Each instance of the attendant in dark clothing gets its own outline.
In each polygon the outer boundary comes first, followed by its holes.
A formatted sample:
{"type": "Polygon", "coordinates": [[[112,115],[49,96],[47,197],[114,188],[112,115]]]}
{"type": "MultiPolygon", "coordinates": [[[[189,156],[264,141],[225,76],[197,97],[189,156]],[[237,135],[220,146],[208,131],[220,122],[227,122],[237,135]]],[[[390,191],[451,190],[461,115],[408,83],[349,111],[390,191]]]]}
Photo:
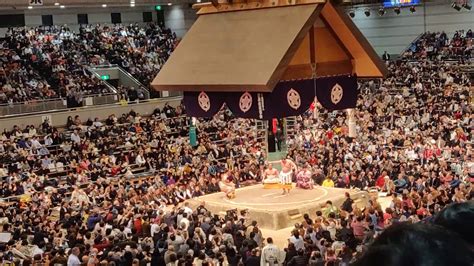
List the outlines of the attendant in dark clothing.
{"type": "Polygon", "coordinates": [[[341,207],[342,210],[346,212],[351,213],[353,209],[352,205],[354,202],[351,198],[349,193],[347,192],[346,191],[345,196],[346,198],[341,207]]]}
{"type": "Polygon", "coordinates": [[[300,248],[297,252],[297,255],[292,258],[289,260],[287,265],[290,266],[306,266],[308,262],[308,261],[305,255],[304,256],[304,251],[301,249],[300,248]]]}
{"type": "Polygon", "coordinates": [[[212,178],[211,181],[208,186],[208,191],[206,192],[210,193],[213,193],[220,192],[220,189],[215,178],[212,178]]]}
{"type": "Polygon", "coordinates": [[[157,266],[166,265],[164,258],[164,256],[160,254],[160,253],[158,248],[155,248],[153,253],[152,255],[151,266],[157,266]]]}
{"type": "Polygon", "coordinates": [[[260,256],[258,256],[256,249],[253,249],[251,252],[250,256],[248,256],[244,263],[245,266],[260,266],[260,256]]]}

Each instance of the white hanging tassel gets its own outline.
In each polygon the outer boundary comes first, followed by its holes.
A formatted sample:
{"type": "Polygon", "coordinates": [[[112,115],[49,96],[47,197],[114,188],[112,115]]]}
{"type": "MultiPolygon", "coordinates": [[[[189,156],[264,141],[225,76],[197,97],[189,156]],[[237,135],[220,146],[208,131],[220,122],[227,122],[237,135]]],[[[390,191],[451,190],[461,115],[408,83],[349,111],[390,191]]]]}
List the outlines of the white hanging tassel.
{"type": "Polygon", "coordinates": [[[349,137],[354,138],[357,136],[356,128],[356,124],[355,111],[352,107],[351,109],[347,109],[347,110],[348,119],[349,137]]]}
{"type": "Polygon", "coordinates": [[[264,106],[263,97],[261,93],[258,93],[258,97],[257,95],[258,100],[258,104],[259,118],[262,119],[263,119],[263,114],[264,106]]]}

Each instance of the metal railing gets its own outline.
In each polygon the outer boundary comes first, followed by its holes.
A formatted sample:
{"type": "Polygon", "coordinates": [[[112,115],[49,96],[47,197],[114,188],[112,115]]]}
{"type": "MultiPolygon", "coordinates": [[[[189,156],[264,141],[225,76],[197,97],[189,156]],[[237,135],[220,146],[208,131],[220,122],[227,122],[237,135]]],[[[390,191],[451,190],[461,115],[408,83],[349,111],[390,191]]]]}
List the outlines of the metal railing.
{"type": "Polygon", "coordinates": [[[404,53],[408,51],[411,48],[412,44],[416,44],[421,37],[424,36],[425,33],[422,33],[420,34],[404,48],[401,53],[398,57],[402,58],[404,53]]]}
{"type": "Polygon", "coordinates": [[[52,110],[64,110],[68,108],[66,101],[60,98],[54,98],[56,99],[33,100],[33,101],[5,104],[0,105],[0,115],[2,116],[19,114],[28,113],[34,113],[47,111],[52,110]]]}
{"type": "Polygon", "coordinates": [[[136,83],[138,90],[141,90],[143,94],[145,99],[150,99],[150,93],[148,89],[139,81],[128,72],[119,66],[118,67],[118,68],[121,74],[125,75],[126,77],[135,83],[136,83]]]}
{"type": "MultiPolygon", "coordinates": [[[[105,65],[99,65],[91,67],[88,68],[88,70],[98,77],[100,78],[100,74],[96,71],[100,71],[102,69],[115,69],[118,71],[119,75],[119,80],[124,78],[128,80],[127,82],[132,83],[135,88],[143,93],[145,99],[150,99],[150,93],[148,89],[139,81],[128,72],[118,65],[116,64],[107,64],[105,65]]],[[[129,84],[125,84],[123,85],[127,85],[129,84]]],[[[124,81],[123,79],[122,82],[124,81]]]]}
{"type": "MultiPolygon", "coordinates": [[[[5,104],[0,104],[0,116],[16,115],[21,114],[35,113],[58,110],[66,110],[71,108],[67,106],[67,102],[66,98],[55,98],[53,99],[33,100],[33,101],[5,104]]],[[[88,95],[83,98],[82,105],[85,106],[98,105],[102,105],[118,103],[120,99],[119,94],[115,93],[108,94],[100,94],[88,95]]]]}
{"type": "MultiPolygon", "coordinates": [[[[54,98],[52,99],[36,99],[31,101],[10,103],[0,104],[0,116],[17,115],[31,113],[35,113],[58,110],[67,110],[68,109],[66,98],[54,98]]],[[[83,106],[102,105],[118,103],[120,100],[120,95],[116,88],[107,82],[103,82],[112,93],[107,94],[85,95],[82,102],[83,106]]],[[[100,75],[93,70],[95,69],[116,68],[119,73],[125,76],[134,83],[138,90],[140,90],[143,94],[145,99],[150,99],[150,91],[144,86],[129,73],[117,65],[99,65],[101,66],[88,67],[87,70],[91,72],[95,76],[100,78],[100,75]]]]}

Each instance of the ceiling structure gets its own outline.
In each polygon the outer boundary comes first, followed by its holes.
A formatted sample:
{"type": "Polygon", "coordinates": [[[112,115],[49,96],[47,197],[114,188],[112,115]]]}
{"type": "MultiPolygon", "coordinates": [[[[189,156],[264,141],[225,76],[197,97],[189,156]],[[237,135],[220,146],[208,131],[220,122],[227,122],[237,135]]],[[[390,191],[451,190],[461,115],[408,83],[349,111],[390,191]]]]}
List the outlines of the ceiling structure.
{"type": "Polygon", "coordinates": [[[151,84],[156,90],[181,91],[205,91],[228,92],[250,91],[255,92],[271,92],[279,81],[308,79],[319,77],[342,75],[353,75],[366,78],[382,77],[386,75],[386,67],[365,38],[341,8],[335,6],[328,0],[264,0],[260,2],[237,3],[233,0],[233,3],[205,3],[194,5],[198,10],[199,16],[155,78],[151,84]]]}
{"type": "MultiPolygon", "coordinates": [[[[71,7],[78,8],[76,7],[91,8],[101,8],[104,3],[108,7],[125,7],[130,6],[131,0],[43,0],[43,5],[34,6],[34,8],[39,8],[43,9],[52,8],[59,8],[60,5],[64,5],[66,7],[71,7]]],[[[183,4],[196,3],[196,0],[134,0],[136,6],[144,6],[167,5],[168,3],[177,4],[183,4]]],[[[17,9],[19,10],[26,9],[29,5],[30,0],[0,0],[0,9],[17,9]]]]}

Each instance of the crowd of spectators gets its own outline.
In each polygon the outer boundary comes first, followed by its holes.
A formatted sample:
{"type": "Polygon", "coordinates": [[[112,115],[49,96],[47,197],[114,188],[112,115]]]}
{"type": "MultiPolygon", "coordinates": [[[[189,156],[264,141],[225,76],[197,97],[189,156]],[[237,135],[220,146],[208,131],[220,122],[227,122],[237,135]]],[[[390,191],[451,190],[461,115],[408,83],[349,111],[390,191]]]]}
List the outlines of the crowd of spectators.
{"type": "MultiPolygon", "coordinates": [[[[295,138],[288,139],[289,155],[301,167],[305,165],[312,172],[314,182],[322,186],[357,189],[376,192],[391,197],[390,207],[384,208],[372,198],[364,209],[354,205],[349,195],[342,206],[333,206],[331,202],[326,203],[326,212],[318,213],[313,221],[309,216],[295,228],[299,235],[288,247],[294,256],[298,255],[296,243],[300,243],[302,256],[308,264],[308,259],[315,257],[327,264],[334,265],[348,265],[358,259],[362,260],[359,265],[406,265],[398,257],[389,249],[406,251],[410,248],[431,252],[435,249],[404,243],[410,237],[419,237],[417,241],[436,234],[438,229],[427,226],[408,226],[404,229],[386,230],[390,238],[377,238],[385,229],[401,222],[416,223],[431,223],[438,213],[451,204],[460,204],[468,209],[464,213],[473,213],[474,152],[472,148],[474,117],[472,110],[471,82],[466,74],[459,71],[457,63],[435,62],[419,60],[415,62],[389,62],[390,75],[381,82],[369,81],[360,84],[360,95],[357,106],[353,111],[357,125],[355,129],[356,136],[349,137],[348,112],[331,112],[319,107],[298,118],[295,138]],[[367,252],[367,258],[361,257],[366,249],[365,245],[371,243],[376,242],[367,252]]],[[[453,225],[452,229],[472,244],[472,233],[468,233],[453,225]]],[[[439,240],[445,248],[453,242],[465,243],[462,239],[451,240],[439,240]]],[[[420,256],[411,258],[419,262],[411,265],[419,265],[420,256]]],[[[437,265],[452,265],[444,260],[437,265]]],[[[468,216],[459,219],[466,223],[468,216]]]]}
{"type": "Polygon", "coordinates": [[[152,23],[142,27],[137,24],[123,25],[82,25],[77,33],[64,26],[58,26],[29,28],[10,28],[0,43],[0,103],[12,103],[54,98],[66,98],[71,101],[80,103],[85,95],[100,95],[113,92],[104,83],[87,69],[90,66],[117,64],[135,77],[143,84],[150,84],[151,80],[158,72],[173,50],[177,40],[175,34],[152,23]]]}
{"type": "MultiPolygon", "coordinates": [[[[466,229],[465,221],[472,221],[472,183],[474,175],[472,140],[474,118],[470,102],[469,77],[458,71],[457,64],[419,60],[415,62],[393,62],[389,64],[390,75],[380,83],[372,81],[361,84],[358,105],[354,112],[357,121],[356,136],[350,138],[346,112],[329,112],[319,107],[298,118],[295,137],[288,140],[288,155],[297,165],[310,170],[315,184],[380,192],[391,197],[390,207],[383,209],[374,196],[365,207],[355,204],[348,194],[340,207],[328,201],[321,212],[304,215],[304,220],[295,225],[287,247],[277,247],[271,238],[265,239],[257,223],[250,221],[245,212],[230,212],[224,217],[209,212],[204,204],[192,210],[185,200],[209,193],[219,192],[219,179],[223,173],[238,187],[261,179],[266,157],[261,136],[252,120],[234,118],[224,109],[211,119],[191,120],[185,116],[185,106],[172,107],[167,104],[147,118],[133,111],[120,116],[110,115],[106,120],[90,119],[84,122],[79,116],[67,118],[65,129],[52,127],[47,120],[39,126],[16,127],[0,136],[0,175],[3,179],[0,196],[19,199],[2,203],[0,209],[1,236],[9,239],[0,245],[3,261],[22,261],[23,265],[238,265],[264,265],[268,263],[292,265],[347,265],[354,262],[360,265],[418,265],[422,252],[433,251],[433,247],[415,246],[415,239],[436,239],[438,245],[431,257],[445,261],[447,251],[456,257],[451,265],[465,265],[472,255],[463,240],[472,245],[472,230],[466,229]],[[399,250],[411,249],[420,256],[403,260],[390,250],[398,243],[399,250]],[[196,124],[198,145],[192,147],[188,136],[190,124],[196,124]],[[457,232],[459,236],[425,223],[435,223],[457,232]],[[456,215],[462,216],[461,223],[455,219],[456,215]]],[[[82,29],[87,36],[94,27],[82,29]]],[[[114,48],[115,40],[107,47],[114,48]]]]}
{"type": "Polygon", "coordinates": [[[402,54],[402,58],[412,60],[425,59],[436,60],[469,60],[472,56],[474,34],[470,28],[468,31],[460,30],[455,32],[451,38],[444,32],[427,32],[423,34],[412,43],[406,51],[402,54]]]}
{"type": "MultiPolygon", "coordinates": [[[[182,210],[168,213],[166,206],[176,206],[187,199],[220,191],[218,184],[221,172],[227,172],[238,185],[259,178],[259,169],[265,155],[260,149],[263,138],[258,137],[252,120],[234,119],[228,111],[222,111],[213,119],[194,121],[197,131],[198,144],[194,149],[189,145],[188,129],[189,119],[183,115],[183,106],[172,107],[166,104],[162,110],[156,109],[151,117],[142,117],[133,111],[118,117],[112,115],[102,122],[97,119],[82,122],[79,116],[69,117],[64,130],[55,129],[46,121],[37,128],[29,126],[22,130],[16,126],[11,132],[3,132],[0,141],[0,175],[4,180],[0,191],[1,197],[20,196],[19,201],[4,204],[0,216],[7,219],[3,232],[11,232],[12,240],[4,254],[10,254],[34,264],[39,262],[34,257],[41,257],[41,263],[53,263],[55,257],[64,255],[66,249],[74,254],[79,249],[70,249],[81,245],[81,254],[89,254],[89,259],[81,258],[86,263],[91,262],[93,255],[95,259],[103,258],[116,265],[128,265],[128,259],[139,260],[144,265],[154,259],[160,260],[159,266],[164,254],[163,249],[174,245],[176,252],[186,250],[185,254],[195,251],[196,257],[202,257],[199,251],[206,245],[208,252],[215,252],[215,259],[222,259],[221,251],[223,242],[222,237],[208,238],[202,230],[193,235],[199,221],[195,220],[191,231],[175,220],[177,214],[182,218],[182,210]],[[165,239],[171,232],[179,239],[172,245],[165,239]],[[139,219],[146,227],[137,235],[135,227],[139,219]],[[153,247],[159,239],[164,242],[161,251],[153,247]],[[185,250],[182,246],[183,238],[188,246],[185,250]],[[144,242],[153,243],[145,249],[144,242]],[[140,242],[140,250],[137,254],[137,246],[140,242]],[[158,235],[151,233],[150,228],[158,235]],[[165,226],[165,219],[169,227],[165,226]]],[[[226,224],[221,220],[220,228],[214,227],[212,232],[205,230],[207,234],[225,233],[221,228],[226,224]]],[[[189,224],[192,216],[187,207],[185,217],[189,224]]],[[[200,223],[210,223],[210,219],[200,219],[200,223]]],[[[214,218],[206,212],[202,212],[209,218],[214,218]]]]}
{"type": "Polygon", "coordinates": [[[145,99],[145,95],[143,90],[136,88],[132,86],[126,86],[120,85],[118,86],[117,87],[117,91],[119,94],[121,100],[128,102],[132,102],[145,99]]]}
{"type": "Polygon", "coordinates": [[[152,23],[145,26],[140,26],[137,24],[131,24],[127,26],[119,25],[112,26],[90,25],[81,28],[77,37],[78,41],[86,41],[90,46],[95,56],[89,60],[91,64],[116,64],[123,68],[145,85],[150,84],[177,44],[177,37],[171,30],[163,28],[152,23]]]}
{"type": "Polygon", "coordinates": [[[55,91],[51,89],[49,84],[38,72],[33,69],[33,67],[22,60],[15,50],[11,49],[4,42],[0,44],[0,103],[26,102],[35,99],[56,97],[55,91]]]}

